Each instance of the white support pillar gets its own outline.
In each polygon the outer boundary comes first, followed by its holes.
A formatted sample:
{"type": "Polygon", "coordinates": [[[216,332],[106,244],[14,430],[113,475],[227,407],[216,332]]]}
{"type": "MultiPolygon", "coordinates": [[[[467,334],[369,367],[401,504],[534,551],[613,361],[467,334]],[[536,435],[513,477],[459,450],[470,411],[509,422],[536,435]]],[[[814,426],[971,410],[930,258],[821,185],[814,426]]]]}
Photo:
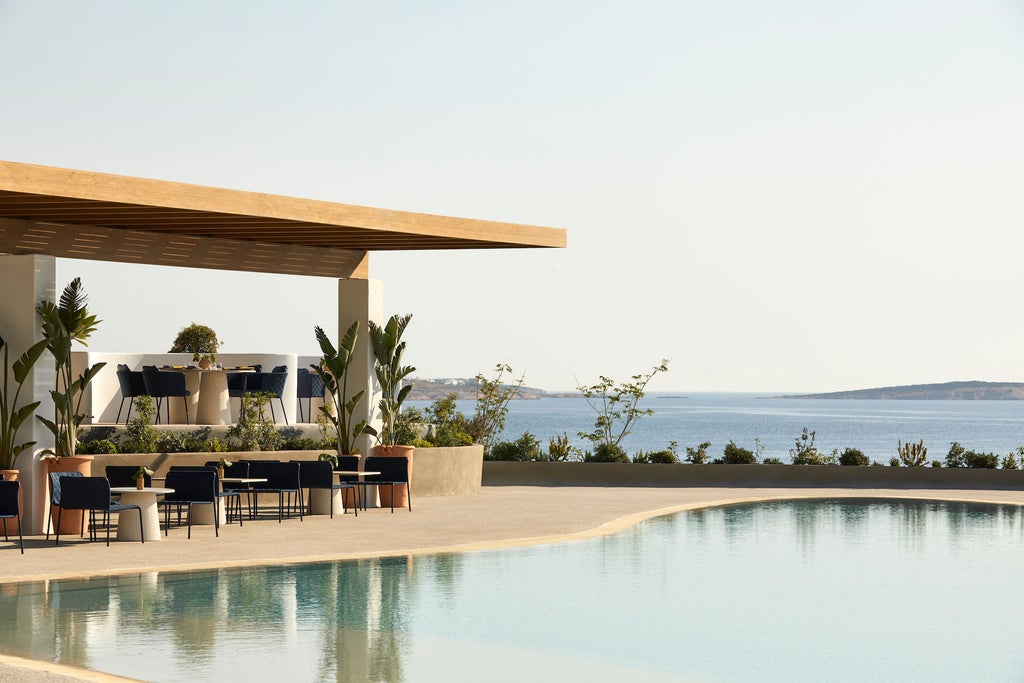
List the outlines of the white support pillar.
{"type": "MultiPolygon", "coordinates": [[[[43,299],[54,301],[56,294],[56,270],[54,257],[42,255],[18,255],[0,254],[0,334],[10,346],[9,351],[11,362],[42,337],[40,324],[35,313],[36,304],[43,299]]],[[[26,531],[31,534],[42,533],[46,517],[47,490],[45,473],[35,454],[54,445],[53,435],[34,417],[19,430],[17,442],[36,441],[36,447],[22,452],[14,466],[18,469],[24,497],[23,517],[26,531]]],[[[42,403],[36,412],[52,419],[53,403],[48,391],[53,387],[56,375],[52,357],[44,352],[26,382],[20,398],[22,404],[38,400],[42,403]]]]}
{"type": "MultiPolygon", "coordinates": [[[[380,392],[375,379],[374,364],[367,323],[371,320],[383,325],[383,281],[367,279],[341,279],[338,287],[339,341],[353,321],[361,322],[353,361],[349,369],[348,383],[349,391],[354,394],[365,388],[366,394],[353,418],[357,422],[365,417],[372,426],[379,431],[381,425],[379,412],[377,408],[380,392]]],[[[372,437],[364,435],[357,438],[356,445],[363,456],[368,455],[371,446],[375,443],[372,437]]]]}

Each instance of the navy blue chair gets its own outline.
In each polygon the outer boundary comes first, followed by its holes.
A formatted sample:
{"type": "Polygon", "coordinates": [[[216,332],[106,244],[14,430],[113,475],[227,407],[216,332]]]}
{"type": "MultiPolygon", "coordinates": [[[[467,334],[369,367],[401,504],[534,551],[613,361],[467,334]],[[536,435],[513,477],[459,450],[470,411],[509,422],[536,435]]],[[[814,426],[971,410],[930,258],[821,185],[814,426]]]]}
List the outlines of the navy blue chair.
{"type": "Polygon", "coordinates": [[[403,456],[372,457],[365,458],[364,469],[368,471],[379,471],[380,475],[365,475],[364,480],[368,485],[391,486],[391,512],[394,513],[394,491],[396,485],[405,485],[407,489],[407,498],[408,508],[411,513],[411,487],[409,483],[408,466],[408,458],[403,456]]]}
{"type": "MultiPolygon", "coordinates": [[[[185,408],[186,424],[192,424],[188,412],[188,397],[192,393],[186,388],[185,375],[179,372],[162,372],[152,366],[145,366],[143,370],[143,378],[147,394],[156,399],[156,422],[160,424],[160,411],[163,400],[177,397],[181,397],[185,408]]],[[[167,422],[170,423],[170,403],[168,399],[167,406],[167,422]]]]}
{"type": "Polygon", "coordinates": [[[4,533],[5,541],[9,541],[7,519],[16,519],[18,523],[18,531],[21,554],[24,554],[24,545],[19,500],[20,482],[16,480],[12,481],[8,481],[0,479],[0,517],[3,521],[4,533]]]}
{"type": "Polygon", "coordinates": [[[318,398],[323,398],[325,388],[322,380],[316,373],[312,372],[305,368],[300,368],[297,372],[296,383],[297,381],[297,387],[296,391],[300,422],[314,422],[311,412],[311,399],[315,397],[318,398]],[[303,399],[306,399],[307,410],[303,413],[303,399]]]}
{"type": "Polygon", "coordinates": [[[142,372],[132,371],[125,365],[120,363],[117,367],[117,375],[122,398],[117,417],[115,422],[119,422],[122,409],[123,409],[125,400],[128,400],[128,410],[126,416],[126,426],[130,418],[133,401],[135,397],[147,395],[145,384],[142,372]]]}
{"type": "MultiPolygon", "coordinates": [[[[232,495],[237,496],[237,508],[239,515],[239,522],[241,527],[241,515],[240,504],[241,494],[245,493],[247,497],[247,505],[250,518],[254,516],[253,512],[252,485],[247,483],[232,483],[222,482],[220,495],[226,498],[232,495]]],[[[230,468],[225,469],[225,478],[248,478],[250,466],[249,461],[234,461],[230,468]]],[[[207,461],[204,466],[219,468],[218,461],[207,461]]]]}
{"type": "Polygon", "coordinates": [[[292,509],[297,509],[301,521],[303,517],[304,503],[299,464],[298,462],[286,462],[254,460],[249,462],[250,468],[250,477],[267,479],[266,483],[254,483],[253,491],[257,494],[264,493],[277,493],[279,498],[279,508],[278,512],[279,524],[283,519],[286,508],[290,518],[292,509]]]}
{"type": "Polygon", "coordinates": [[[165,537],[168,533],[170,525],[170,512],[172,507],[177,508],[178,524],[181,525],[181,512],[184,507],[187,511],[188,538],[191,538],[192,515],[193,507],[197,505],[212,505],[214,512],[215,536],[219,537],[219,508],[217,494],[217,472],[208,468],[185,468],[173,466],[169,469],[165,482],[167,488],[175,489],[173,493],[167,494],[159,504],[165,508],[165,537]]]}
{"type": "MultiPolygon", "coordinates": [[[[270,406],[272,418],[276,423],[276,417],[273,406],[273,399],[276,398],[280,402],[286,425],[289,424],[283,401],[283,395],[287,378],[287,372],[279,372],[275,371],[270,373],[256,373],[259,377],[260,387],[257,391],[262,391],[271,395],[270,406]]],[[[247,391],[254,391],[254,389],[249,388],[247,380],[247,391]]]]}
{"type": "Polygon", "coordinates": [[[48,511],[48,518],[46,528],[46,539],[48,540],[52,523],[52,512],[54,506],[59,507],[61,503],[62,493],[61,479],[67,477],[80,477],[85,476],[80,472],[53,472],[49,474],[51,494],[51,505],[48,511]]]}
{"type": "Polygon", "coordinates": [[[61,477],[61,496],[58,511],[57,527],[55,533],[55,544],[59,544],[61,516],[64,510],[80,510],[89,512],[89,521],[90,541],[97,540],[97,524],[96,512],[102,513],[102,525],[106,527],[106,545],[110,545],[110,514],[134,509],[138,512],[141,538],[144,544],[144,530],[141,507],[137,505],[125,505],[111,500],[110,485],[106,477],[83,477],[61,477]]]}
{"type": "MultiPolygon", "coordinates": [[[[312,498],[312,489],[323,489],[330,492],[330,518],[333,519],[333,503],[335,490],[353,490],[357,488],[352,484],[347,482],[335,481],[335,476],[331,463],[326,461],[294,461],[299,463],[300,469],[300,479],[302,487],[310,489],[310,498],[312,498]]],[[[344,496],[342,496],[343,514],[347,514],[347,507],[344,496]]],[[[355,513],[358,517],[358,507],[354,505],[355,513]]],[[[310,499],[310,514],[312,514],[312,503],[310,499]]]]}

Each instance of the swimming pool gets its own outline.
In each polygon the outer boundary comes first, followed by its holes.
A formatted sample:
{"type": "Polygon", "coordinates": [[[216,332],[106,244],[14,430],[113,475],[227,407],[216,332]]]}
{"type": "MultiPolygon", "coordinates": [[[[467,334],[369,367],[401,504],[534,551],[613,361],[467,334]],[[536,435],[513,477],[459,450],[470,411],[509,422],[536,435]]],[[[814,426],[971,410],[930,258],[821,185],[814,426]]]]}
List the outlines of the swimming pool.
{"type": "Polygon", "coordinates": [[[283,567],[135,575],[76,581],[14,584],[0,587],[0,651],[154,681],[288,680],[292,681],[589,679],[594,680],[1019,681],[1024,667],[1019,632],[1024,597],[1019,578],[1024,519],[1018,507],[911,501],[846,500],[757,503],[695,511],[650,520],[614,536],[519,549],[283,567]]]}

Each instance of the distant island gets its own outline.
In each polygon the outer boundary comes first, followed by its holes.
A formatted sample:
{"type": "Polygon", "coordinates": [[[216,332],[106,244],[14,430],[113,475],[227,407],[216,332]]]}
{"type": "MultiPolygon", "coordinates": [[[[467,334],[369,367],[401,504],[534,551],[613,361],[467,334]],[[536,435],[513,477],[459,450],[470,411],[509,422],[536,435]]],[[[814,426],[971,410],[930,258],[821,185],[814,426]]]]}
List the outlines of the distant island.
{"type": "MultiPolygon", "coordinates": [[[[412,400],[428,400],[432,401],[453,394],[460,400],[472,400],[476,398],[477,382],[476,378],[457,378],[425,379],[413,378],[408,381],[413,387],[408,398],[412,400]]],[[[513,399],[530,399],[576,397],[579,393],[553,393],[537,388],[524,386],[519,388],[513,399]]]]}
{"type": "Polygon", "coordinates": [[[880,399],[954,400],[1024,400],[1024,383],[1010,382],[959,381],[942,383],[896,386],[868,389],[822,393],[779,396],[775,398],[827,399],[880,399]]]}

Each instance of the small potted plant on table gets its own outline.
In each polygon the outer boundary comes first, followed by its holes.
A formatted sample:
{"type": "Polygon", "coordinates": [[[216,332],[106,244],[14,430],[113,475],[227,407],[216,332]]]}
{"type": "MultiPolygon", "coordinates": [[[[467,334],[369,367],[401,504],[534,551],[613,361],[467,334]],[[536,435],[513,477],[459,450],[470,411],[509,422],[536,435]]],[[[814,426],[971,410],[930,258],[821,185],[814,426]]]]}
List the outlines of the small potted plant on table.
{"type": "Polygon", "coordinates": [[[144,465],[138,467],[133,476],[137,489],[141,490],[145,488],[145,477],[149,476],[150,477],[154,474],[153,470],[144,465]]]}

